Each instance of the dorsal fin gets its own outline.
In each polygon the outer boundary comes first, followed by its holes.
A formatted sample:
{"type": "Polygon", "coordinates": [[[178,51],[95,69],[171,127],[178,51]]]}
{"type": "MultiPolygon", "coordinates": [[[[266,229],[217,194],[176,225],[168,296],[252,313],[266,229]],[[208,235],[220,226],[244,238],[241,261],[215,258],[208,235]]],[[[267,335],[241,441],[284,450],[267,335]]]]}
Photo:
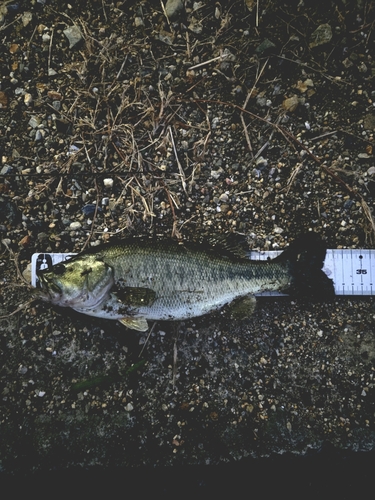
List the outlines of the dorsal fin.
{"type": "Polygon", "coordinates": [[[127,243],[152,244],[154,247],[173,248],[179,245],[188,249],[198,249],[228,258],[232,260],[239,260],[248,259],[249,248],[245,237],[236,233],[232,233],[218,234],[217,233],[204,235],[198,238],[190,238],[186,240],[179,241],[175,239],[162,237],[159,239],[153,239],[145,237],[128,237],[124,239],[111,238],[110,242],[99,247],[95,247],[88,249],[72,259],[83,257],[81,256],[85,254],[96,254],[98,258],[103,258],[101,252],[106,249],[107,245],[116,246],[126,245],[127,243]]]}
{"type": "Polygon", "coordinates": [[[243,259],[248,258],[248,253],[249,249],[245,237],[236,233],[228,233],[224,234],[213,234],[204,236],[198,240],[188,241],[183,241],[183,245],[190,247],[196,246],[200,247],[206,251],[213,251],[216,253],[234,260],[243,259]]]}

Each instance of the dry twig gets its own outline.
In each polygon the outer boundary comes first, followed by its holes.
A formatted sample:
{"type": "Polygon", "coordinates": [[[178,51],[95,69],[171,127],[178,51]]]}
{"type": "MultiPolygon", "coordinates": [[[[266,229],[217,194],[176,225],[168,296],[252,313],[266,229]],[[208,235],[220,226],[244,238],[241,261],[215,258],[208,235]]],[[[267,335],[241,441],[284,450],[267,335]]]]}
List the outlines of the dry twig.
{"type": "Polygon", "coordinates": [[[187,192],[186,187],[186,178],[181,164],[178,157],[177,151],[175,145],[172,131],[171,126],[168,126],[168,129],[172,145],[176,160],[178,168],[182,186],[186,196],[189,201],[192,201],[187,192]]]}

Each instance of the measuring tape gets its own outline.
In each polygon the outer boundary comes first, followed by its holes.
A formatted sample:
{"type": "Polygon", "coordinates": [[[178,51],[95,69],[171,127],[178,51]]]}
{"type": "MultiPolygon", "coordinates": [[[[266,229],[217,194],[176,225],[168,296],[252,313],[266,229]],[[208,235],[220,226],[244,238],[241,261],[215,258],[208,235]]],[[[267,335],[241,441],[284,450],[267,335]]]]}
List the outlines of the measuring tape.
{"type": "Polygon", "coordinates": [[[346,250],[332,249],[327,251],[325,260],[323,270],[333,281],[336,295],[375,295],[375,290],[374,282],[375,274],[375,250],[362,250],[354,249],[346,250]]]}
{"type": "MultiPolygon", "coordinates": [[[[333,282],[336,295],[361,296],[368,296],[375,295],[375,250],[347,249],[327,249],[323,270],[333,282]]],[[[40,253],[32,255],[31,266],[32,277],[31,283],[34,287],[37,286],[37,271],[44,269],[63,261],[76,254],[72,253],[40,253]]],[[[278,251],[256,252],[252,251],[248,253],[251,260],[262,260],[273,259],[282,252],[278,251]]],[[[278,292],[262,292],[259,296],[276,296],[285,295],[278,292]]]]}
{"type": "MultiPolygon", "coordinates": [[[[362,296],[368,296],[375,295],[375,250],[353,249],[327,249],[323,270],[329,278],[333,280],[335,293],[337,295],[362,296]]],[[[248,254],[251,260],[263,260],[272,259],[283,252],[279,251],[275,251],[255,252],[253,251],[248,254]]],[[[260,296],[280,295],[284,295],[277,292],[262,292],[260,296]]]]}

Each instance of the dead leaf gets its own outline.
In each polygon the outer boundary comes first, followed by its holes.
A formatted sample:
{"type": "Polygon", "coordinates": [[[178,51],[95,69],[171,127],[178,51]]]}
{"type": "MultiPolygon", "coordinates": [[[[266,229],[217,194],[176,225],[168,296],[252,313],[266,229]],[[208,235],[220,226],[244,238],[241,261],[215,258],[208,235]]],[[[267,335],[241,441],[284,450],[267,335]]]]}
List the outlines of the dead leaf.
{"type": "Polygon", "coordinates": [[[308,90],[309,86],[310,88],[314,86],[313,81],[310,79],[306,79],[303,83],[300,79],[297,83],[296,88],[302,93],[306,92],[308,90]]]}
{"type": "Polygon", "coordinates": [[[48,91],[47,94],[49,98],[56,101],[60,101],[62,98],[62,94],[58,93],[60,92],[52,91],[48,91]]]}
{"type": "Polygon", "coordinates": [[[8,105],[8,98],[4,91],[0,91],[0,109],[6,109],[8,105]]]}
{"type": "Polygon", "coordinates": [[[19,48],[19,44],[11,44],[9,50],[11,54],[13,54],[17,52],[18,52],[19,48]]]}
{"type": "Polygon", "coordinates": [[[203,26],[200,20],[198,20],[193,17],[192,16],[190,23],[188,27],[189,30],[196,34],[200,34],[203,30],[203,26]]]}
{"type": "Polygon", "coordinates": [[[291,97],[284,100],[282,105],[285,110],[289,112],[293,112],[295,111],[299,104],[299,100],[297,96],[295,95],[291,97]]]}
{"type": "Polygon", "coordinates": [[[36,87],[40,93],[42,93],[46,91],[47,87],[47,85],[41,82],[37,82],[39,83],[36,83],[36,87]]]}
{"type": "Polygon", "coordinates": [[[31,239],[29,235],[27,235],[23,237],[19,242],[19,246],[27,247],[31,242],[31,239]]]}
{"type": "Polygon", "coordinates": [[[330,42],[332,38],[332,29],[330,25],[328,24],[321,24],[311,35],[311,41],[309,45],[310,49],[330,42]]]}
{"type": "Polygon", "coordinates": [[[255,4],[255,0],[245,0],[246,7],[247,7],[250,12],[252,12],[254,8],[255,4]]]}

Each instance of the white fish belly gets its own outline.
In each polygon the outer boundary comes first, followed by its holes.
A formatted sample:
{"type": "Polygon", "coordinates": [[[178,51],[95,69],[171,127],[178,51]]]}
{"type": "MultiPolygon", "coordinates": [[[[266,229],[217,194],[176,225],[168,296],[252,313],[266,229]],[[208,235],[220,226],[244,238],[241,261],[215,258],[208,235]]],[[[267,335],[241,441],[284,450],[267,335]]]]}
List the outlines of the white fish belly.
{"type": "Polygon", "coordinates": [[[221,284],[219,292],[214,286],[197,290],[170,290],[166,289],[162,290],[152,305],[137,307],[126,307],[113,295],[98,307],[90,309],[75,309],[79,312],[89,315],[102,318],[119,320],[125,317],[144,318],[148,320],[182,320],[203,315],[217,310],[230,303],[237,298],[250,294],[258,292],[260,288],[249,283],[244,279],[240,279],[235,281],[230,281],[221,284]]]}

